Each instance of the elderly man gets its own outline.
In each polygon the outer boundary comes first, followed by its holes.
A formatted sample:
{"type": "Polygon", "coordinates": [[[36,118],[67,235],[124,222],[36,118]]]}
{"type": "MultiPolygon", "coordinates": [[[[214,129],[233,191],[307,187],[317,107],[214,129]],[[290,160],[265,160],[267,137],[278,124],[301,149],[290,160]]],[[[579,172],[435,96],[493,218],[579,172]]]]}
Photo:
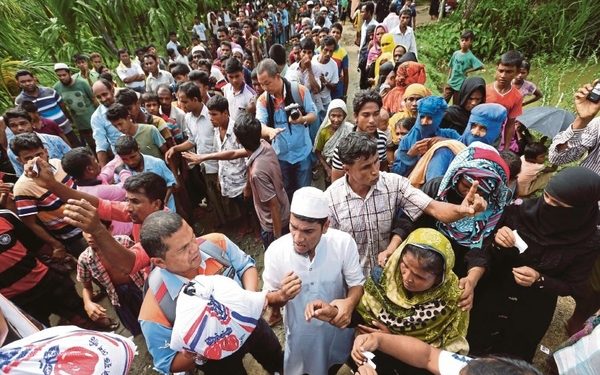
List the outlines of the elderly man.
{"type": "Polygon", "coordinates": [[[398,248],[402,241],[410,233],[393,233],[394,218],[399,208],[414,222],[423,212],[443,222],[452,222],[485,210],[487,203],[476,193],[478,184],[474,183],[460,206],[434,200],[418,189],[412,187],[408,179],[398,175],[379,171],[380,160],[377,151],[377,142],[365,133],[353,132],[340,142],[338,148],[339,154],[346,176],[335,181],[326,191],[329,202],[331,227],[350,233],[357,242],[361,265],[365,275],[369,275],[371,271],[378,263],[378,257],[385,257],[398,248]]]}
{"type": "Polygon", "coordinates": [[[284,364],[285,374],[335,374],[348,357],[351,347],[354,330],[347,328],[352,312],[362,296],[365,278],[361,271],[356,243],[349,234],[329,227],[329,214],[327,197],[323,191],[313,187],[302,187],[295,192],[291,204],[290,233],[273,242],[265,254],[265,268],[263,274],[263,289],[269,291],[278,290],[284,293],[286,299],[273,303],[273,307],[285,306],[286,343],[284,364]]]}

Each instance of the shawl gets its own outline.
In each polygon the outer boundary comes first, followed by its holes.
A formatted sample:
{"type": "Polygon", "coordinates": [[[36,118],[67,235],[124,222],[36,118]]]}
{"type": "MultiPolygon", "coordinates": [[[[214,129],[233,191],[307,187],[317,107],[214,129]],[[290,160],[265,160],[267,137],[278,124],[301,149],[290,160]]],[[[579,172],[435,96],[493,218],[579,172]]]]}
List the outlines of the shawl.
{"type": "MultiPolygon", "coordinates": [[[[384,52],[389,52],[389,45],[390,41],[393,45],[393,38],[391,34],[387,34],[388,32],[387,27],[381,24],[376,26],[373,36],[372,43],[372,47],[369,49],[367,59],[367,67],[371,65],[383,52],[384,36],[389,35],[388,39],[385,39],[386,45],[386,51],[384,52]],[[382,27],[385,33],[380,40],[377,36],[377,29],[382,27]]],[[[393,46],[392,49],[393,52],[393,46]]]]}
{"type": "Polygon", "coordinates": [[[483,103],[485,102],[486,94],[486,84],[484,79],[480,77],[468,77],[461,86],[459,94],[459,103],[451,106],[447,110],[441,127],[454,129],[461,133],[465,128],[469,120],[470,112],[464,108],[469,98],[474,91],[481,91],[483,103]]]}
{"type": "Polygon", "coordinates": [[[474,142],[478,141],[490,145],[492,145],[499,139],[503,126],[507,119],[507,111],[505,107],[496,103],[485,103],[477,106],[472,110],[469,119],[468,124],[465,130],[459,140],[468,146],[474,142]],[[487,130],[486,134],[482,137],[476,136],[471,133],[471,128],[474,123],[485,126],[487,130]]]}
{"type": "MultiPolygon", "coordinates": [[[[396,113],[401,109],[403,96],[406,89],[409,85],[415,83],[424,84],[426,80],[426,73],[424,65],[413,61],[408,61],[399,65],[396,72],[396,86],[385,96],[383,103],[383,107],[391,113],[396,113]]],[[[403,58],[409,54],[407,53],[403,58]]]]}
{"type": "Polygon", "coordinates": [[[460,152],[451,163],[440,184],[436,200],[448,203],[449,194],[456,192],[456,187],[462,176],[470,182],[479,181],[479,192],[486,200],[488,204],[486,210],[472,217],[467,217],[451,223],[438,222],[437,227],[441,232],[461,245],[471,248],[481,248],[484,239],[493,231],[501,216],[505,207],[509,204],[512,195],[507,185],[510,177],[508,167],[497,151],[478,147],[473,145],[460,152]]]}
{"type": "Polygon", "coordinates": [[[438,231],[428,228],[420,228],[411,233],[387,261],[380,279],[376,281],[373,277],[369,277],[365,285],[365,292],[357,307],[358,312],[367,324],[374,320],[381,321],[393,334],[404,334],[421,340],[440,349],[445,349],[452,347],[458,350],[469,350],[465,339],[468,325],[468,313],[460,310],[458,304],[461,293],[458,282],[458,278],[452,270],[455,262],[454,252],[449,241],[438,231]],[[404,249],[409,244],[416,244],[423,245],[439,253],[444,259],[445,263],[443,279],[441,283],[423,292],[410,294],[405,290],[400,270],[400,265],[404,249]],[[458,343],[461,348],[456,348],[458,343]]]}
{"type": "MultiPolygon", "coordinates": [[[[402,105],[401,110],[397,112],[390,118],[389,123],[390,132],[392,139],[393,144],[397,145],[400,142],[396,135],[394,128],[397,122],[405,118],[416,117],[418,113],[413,113],[410,107],[402,105]]],[[[431,91],[422,84],[410,84],[406,89],[403,96],[402,101],[403,105],[405,99],[411,96],[420,96],[421,98],[426,97],[431,95],[431,91]]]]}
{"type": "MultiPolygon", "coordinates": [[[[333,158],[334,152],[339,142],[346,137],[346,135],[352,132],[353,127],[351,123],[344,121],[325,144],[322,151],[322,155],[329,164],[333,158]]],[[[317,138],[319,137],[319,133],[332,126],[328,116],[333,109],[341,109],[347,116],[347,108],[345,102],[340,99],[333,99],[330,103],[325,117],[317,133],[317,138]]]]}
{"type": "Polygon", "coordinates": [[[554,198],[573,207],[557,207],[547,204],[543,196],[536,199],[525,200],[519,207],[518,211],[521,218],[522,226],[519,230],[519,234],[524,238],[526,242],[530,241],[538,243],[543,246],[574,245],[587,240],[597,231],[596,227],[599,211],[597,203],[600,199],[600,175],[584,167],[571,167],[562,170],[552,178],[546,187],[545,192],[549,194],[554,198]]]}
{"type": "Polygon", "coordinates": [[[420,188],[426,182],[425,180],[428,166],[437,150],[445,147],[452,151],[453,154],[455,155],[459,153],[465,149],[465,145],[459,141],[453,140],[444,140],[435,144],[421,157],[412,171],[408,177],[411,183],[415,187],[420,188]]]}

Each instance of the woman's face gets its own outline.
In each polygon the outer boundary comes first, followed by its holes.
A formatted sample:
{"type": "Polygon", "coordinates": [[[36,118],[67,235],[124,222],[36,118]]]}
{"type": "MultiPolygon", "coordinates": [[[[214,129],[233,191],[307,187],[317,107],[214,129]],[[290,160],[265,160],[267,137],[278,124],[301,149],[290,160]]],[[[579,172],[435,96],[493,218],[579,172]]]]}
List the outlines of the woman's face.
{"type": "Polygon", "coordinates": [[[424,270],[419,261],[411,252],[405,251],[400,262],[400,269],[404,287],[407,291],[415,293],[427,291],[433,287],[437,277],[433,274],[424,270]]]}
{"type": "Polygon", "coordinates": [[[572,206],[562,202],[561,201],[550,194],[547,192],[545,190],[543,195],[545,203],[551,206],[555,207],[572,208],[572,206]]]}
{"type": "Polygon", "coordinates": [[[412,95],[404,99],[405,103],[405,106],[409,108],[412,113],[416,113],[417,111],[417,101],[423,97],[419,95],[412,95]]]}
{"type": "Polygon", "coordinates": [[[338,129],[346,116],[342,109],[336,108],[337,109],[332,109],[329,114],[329,119],[331,123],[332,128],[334,129],[338,129]]]}
{"type": "Polygon", "coordinates": [[[390,87],[394,86],[396,73],[392,70],[388,75],[386,78],[386,82],[390,87]]]}
{"type": "Polygon", "coordinates": [[[395,48],[393,52],[393,58],[396,63],[401,59],[406,52],[406,51],[403,46],[399,46],[395,48]]]}
{"type": "Polygon", "coordinates": [[[375,39],[380,41],[382,36],[385,34],[385,30],[381,27],[378,27],[375,34],[376,37],[377,38],[375,39]]]}

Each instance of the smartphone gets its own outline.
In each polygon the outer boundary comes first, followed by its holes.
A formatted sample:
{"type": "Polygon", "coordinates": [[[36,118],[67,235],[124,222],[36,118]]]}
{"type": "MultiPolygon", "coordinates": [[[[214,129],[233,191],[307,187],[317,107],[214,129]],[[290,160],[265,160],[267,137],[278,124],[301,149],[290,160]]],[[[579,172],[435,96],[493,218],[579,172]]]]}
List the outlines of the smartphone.
{"type": "Polygon", "coordinates": [[[588,94],[587,99],[588,100],[594,103],[596,103],[600,102],[600,81],[598,81],[595,85],[591,92],[588,94]]]}

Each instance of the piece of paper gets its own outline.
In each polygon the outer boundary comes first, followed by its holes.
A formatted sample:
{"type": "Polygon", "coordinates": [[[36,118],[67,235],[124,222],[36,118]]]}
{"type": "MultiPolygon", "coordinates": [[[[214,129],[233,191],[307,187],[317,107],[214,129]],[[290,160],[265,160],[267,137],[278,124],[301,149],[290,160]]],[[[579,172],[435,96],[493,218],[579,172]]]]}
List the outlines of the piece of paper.
{"type": "Polygon", "coordinates": [[[376,365],[375,364],[372,360],[375,356],[372,352],[368,351],[363,351],[362,353],[365,358],[367,358],[367,360],[366,364],[373,368],[374,369],[376,369],[376,365]]]}
{"type": "Polygon", "coordinates": [[[528,247],[527,243],[520,237],[517,231],[518,230],[513,230],[513,233],[515,237],[515,246],[519,251],[520,254],[524,253],[525,251],[528,247]]]}

